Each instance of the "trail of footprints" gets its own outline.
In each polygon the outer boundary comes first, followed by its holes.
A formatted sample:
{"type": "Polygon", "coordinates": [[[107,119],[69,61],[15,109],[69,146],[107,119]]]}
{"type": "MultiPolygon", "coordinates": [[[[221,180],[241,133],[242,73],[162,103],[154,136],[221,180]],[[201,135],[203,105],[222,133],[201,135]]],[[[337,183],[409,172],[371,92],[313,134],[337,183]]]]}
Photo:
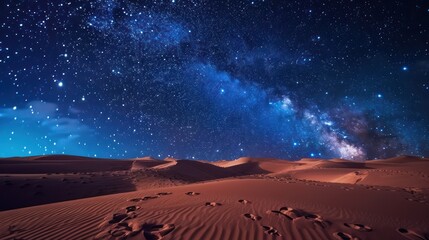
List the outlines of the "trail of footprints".
{"type": "MultiPolygon", "coordinates": [[[[123,212],[115,213],[109,216],[99,225],[102,230],[94,239],[135,239],[133,238],[142,239],[137,235],[143,235],[148,240],[161,240],[175,229],[175,224],[163,224],[143,223],[134,220],[138,215],[137,211],[142,207],[135,205],[131,205],[124,208],[123,212]]],[[[267,211],[268,214],[275,214],[291,221],[299,219],[303,219],[311,222],[315,225],[324,228],[329,227],[332,223],[323,219],[320,215],[309,213],[303,210],[286,207],[281,207],[280,209],[267,211]]],[[[428,238],[413,231],[405,228],[398,228],[397,232],[406,238],[416,240],[429,240],[428,238]]],[[[344,223],[343,225],[353,231],[364,232],[370,232],[374,230],[371,227],[363,224],[353,223],[344,223]]],[[[160,192],[155,195],[129,199],[130,202],[139,202],[146,201],[172,194],[171,192],[160,192]]],[[[332,235],[334,239],[343,240],[358,240],[358,238],[346,232],[334,232],[332,235]]],[[[283,235],[274,227],[260,224],[265,234],[275,237],[279,237],[283,235]]],[[[245,213],[242,217],[255,222],[261,221],[262,217],[252,213],[245,213]]],[[[211,207],[218,207],[223,205],[220,203],[212,202],[206,202],[204,206],[211,207]]],[[[251,204],[252,202],[241,198],[238,203],[245,205],[251,204]]],[[[201,193],[195,192],[186,192],[185,194],[189,196],[197,196],[201,193]]]]}
{"type": "MultiPolygon", "coordinates": [[[[295,209],[288,207],[282,207],[281,209],[268,211],[267,213],[272,213],[290,220],[304,219],[310,221],[315,225],[320,227],[325,228],[329,227],[332,223],[328,221],[323,219],[320,215],[309,213],[303,210],[295,209]]],[[[405,237],[409,239],[422,240],[429,240],[422,235],[421,235],[411,230],[403,228],[400,228],[396,230],[405,237]]],[[[363,224],[353,223],[344,223],[343,225],[353,231],[364,232],[370,232],[374,230],[371,227],[363,224]]],[[[332,234],[334,239],[343,240],[358,240],[359,238],[352,235],[352,234],[345,232],[335,232],[332,234]]],[[[282,236],[280,232],[276,228],[269,226],[261,225],[263,229],[265,234],[276,236],[282,236]]],[[[262,219],[262,217],[251,213],[247,213],[243,215],[246,219],[254,221],[258,221],[262,219]]],[[[251,201],[244,200],[239,200],[240,204],[246,202],[247,205],[251,201]]]]}
{"type": "Polygon", "coordinates": [[[429,203],[425,195],[420,188],[404,188],[403,190],[407,193],[411,195],[411,196],[407,198],[408,201],[412,201],[417,202],[423,204],[427,204],[429,203]]]}
{"type": "MultiPolygon", "coordinates": [[[[114,213],[106,218],[100,225],[102,231],[93,239],[116,239],[120,240],[131,239],[141,239],[142,234],[146,240],[160,240],[175,229],[175,224],[163,224],[143,223],[135,219],[138,217],[138,211],[142,207],[135,205],[126,206],[121,212],[114,213]]],[[[134,198],[127,200],[131,202],[140,202],[149,200],[172,194],[169,192],[162,192],[152,196],[147,196],[140,198],[134,198]]]]}

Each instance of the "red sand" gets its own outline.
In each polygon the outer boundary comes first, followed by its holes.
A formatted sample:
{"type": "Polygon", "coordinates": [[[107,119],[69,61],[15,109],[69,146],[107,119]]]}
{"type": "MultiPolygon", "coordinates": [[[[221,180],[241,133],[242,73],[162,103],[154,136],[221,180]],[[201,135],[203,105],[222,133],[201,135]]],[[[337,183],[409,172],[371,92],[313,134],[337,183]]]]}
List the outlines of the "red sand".
{"type": "Polygon", "coordinates": [[[295,162],[273,159],[242,158],[232,161],[208,162],[170,159],[160,160],[149,158],[126,160],[93,159],[70,156],[50,156],[29,158],[0,159],[0,231],[0,239],[204,239],[421,239],[429,239],[429,159],[406,157],[360,162],[340,160],[303,159],[295,162]]]}

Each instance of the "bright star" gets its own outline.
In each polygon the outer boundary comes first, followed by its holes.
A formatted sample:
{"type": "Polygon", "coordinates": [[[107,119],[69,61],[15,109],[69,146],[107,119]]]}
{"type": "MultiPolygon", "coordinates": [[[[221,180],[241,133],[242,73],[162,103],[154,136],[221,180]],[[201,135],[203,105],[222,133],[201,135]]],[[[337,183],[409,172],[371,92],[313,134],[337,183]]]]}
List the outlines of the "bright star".
{"type": "Polygon", "coordinates": [[[63,87],[64,83],[63,85],[63,82],[59,82],[58,85],[59,87],[63,87]]]}

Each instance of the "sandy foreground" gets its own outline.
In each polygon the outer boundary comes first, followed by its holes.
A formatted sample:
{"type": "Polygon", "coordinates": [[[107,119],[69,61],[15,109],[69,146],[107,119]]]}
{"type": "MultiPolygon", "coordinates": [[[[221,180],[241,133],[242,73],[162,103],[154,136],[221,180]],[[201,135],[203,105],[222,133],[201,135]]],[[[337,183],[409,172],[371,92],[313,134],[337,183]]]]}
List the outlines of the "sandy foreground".
{"type": "Polygon", "coordinates": [[[71,156],[47,156],[43,157],[0,159],[0,239],[211,239],[418,239],[429,239],[429,159],[405,156],[390,159],[356,162],[339,159],[324,160],[320,159],[303,159],[295,162],[275,159],[243,158],[232,161],[211,162],[168,159],[160,160],[149,158],[122,160],[94,159],[71,156]]]}

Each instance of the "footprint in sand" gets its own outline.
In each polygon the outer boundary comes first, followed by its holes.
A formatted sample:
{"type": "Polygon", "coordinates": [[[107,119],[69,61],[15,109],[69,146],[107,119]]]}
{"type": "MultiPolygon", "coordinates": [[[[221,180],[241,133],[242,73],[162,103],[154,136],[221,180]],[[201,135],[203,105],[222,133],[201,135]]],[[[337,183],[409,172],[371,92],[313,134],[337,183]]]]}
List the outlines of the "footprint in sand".
{"type": "Polygon", "coordinates": [[[126,239],[129,237],[137,235],[141,230],[141,226],[140,226],[137,224],[131,223],[127,223],[123,222],[118,224],[112,229],[109,232],[111,236],[121,239],[126,239]]]}
{"type": "Polygon", "coordinates": [[[114,213],[110,221],[109,220],[109,224],[119,223],[120,222],[128,218],[128,214],[124,213],[114,213]]]}
{"type": "Polygon", "coordinates": [[[142,224],[134,219],[138,216],[135,211],[139,209],[140,207],[132,205],[134,206],[129,206],[124,208],[126,213],[115,213],[106,218],[105,221],[100,224],[100,226],[103,230],[99,234],[95,236],[95,239],[127,239],[138,234],[142,231],[142,224]]]}
{"type": "Polygon", "coordinates": [[[113,236],[114,238],[115,239],[127,239],[140,233],[142,229],[142,227],[140,223],[134,222],[129,223],[125,222],[121,222],[116,224],[115,224],[106,230],[96,235],[94,239],[112,239],[113,236]]]}
{"type": "Polygon", "coordinates": [[[307,214],[303,217],[305,217],[305,219],[313,221],[314,223],[324,228],[329,226],[330,224],[330,222],[323,219],[320,215],[314,214],[307,214]]]}
{"type": "Polygon", "coordinates": [[[250,204],[251,202],[252,201],[241,199],[237,201],[240,203],[245,204],[250,204]]]}
{"type": "Polygon", "coordinates": [[[398,232],[408,239],[415,240],[429,240],[429,238],[428,238],[413,231],[409,229],[404,228],[400,228],[396,230],[398,231],[398,232]]]}
{"type": "Polygon", "coordinates": [[[250,219],[254,221],[257,221],[263,218],[261,217],[250,213],[246,213],[245,215],[244,213],[244,217],[250,219]]]}
{"type": "Polygon", "coordinates": [[[404,188],[404,191],[409,192],[407,193],[414,194],[420,193],[423,191],[419,188],[414,187],[410,187],[408,188],[404,188]]]}
{"type": "Polygon", "coordinates": [[[358,240],[358,238],[354,237],[347,233],[341,232],[337,232],[333,233],[333,235],[335,239],[344,240],[358,240]]]}
{"type": "Polygon", "coordinates": [[[142,201],[142,198],[132,198],[134,199],[130,199],[127,201],[133,202],[137,202],[142,201]]]}
{"type": "Polygon", "coordinates": [[[146,201],[147,200],[159,198],[159,196],[146,196],[142,198],[142,201],[146,201]]]}
{"type": "Polygon", "coordinates": [[[294,219],[300,217],[301,215],[298,211],[292,208],[286,207],[282,207],[279,212],[285,216],[291,218],[289,219],[294,219]]]}
{"type": "Polygon", "coordinates": [[[291,220],[295,219],[302,216],[302,214],[300,214],[300,212],[292,208],[287,207],[283,207],[279,209],[281,210],[272,210],[271,212],[273,213],[282,215],[286,217],[291,220]]]}
{"type": "Polygon", "coordinates": [[[169,192],[159,192],[161,193],[157,193],[157,195],[161,196],[170,195],[173,193],[169,192]]]}
{"type": "Polygon", "coordinates": [[[200,193],[194,192],[188,192],[184,194],[191,196],[195,196],[200,195],[200,193]]]}
{"type": "Polygon", "coordinates": [[[125,209],[127,213],[136,211],[137,210],[141,208],[138,206],[136,206],[132,205],[134,206],[129,206],[125,208],[125,209]]]}
{"type": "Polygon", "coordinates": [[[110,220],[109,217],[107,222],[110,224],[113,224],[123,222],[137,217],[137,215],[134,211],[138,210],[141,207],[135,206],[129,206],[124,209],[126,213],[113,213],[115,214],[111,215],[110,220]]]}
{"type": "Polygon", "coordinates": [[[368,232],[372,231],[372,228],[368,226],[361,224],[354,224],[344,223],[344,226],[351,228],[355,230],[361,231],[364,232],[368,232]]]}
{"type": "Polygon", "coordinates": [[[312,222],[317,225],[321,226],[323,228],[327,227],[331,224],[330,222],[325,220],[319,215],[306,212],[306,211],[295,209],[288,207],[283,207],[279,209],[281,210],[273,210],[266,212],[269,213],[273,213],[284,216],[289,219],[291,220],[300,219],[305,219],[312,222]]]}
{"type": "Polygon", "coordinates": [[[147,224],[143,226],[143,231],[144,235],[147,240],[159,240],[163,238],[164,236],[168,234],[175,229],[175,225],[173,224],[165,224],[157,225],[151,224],[147,224]]]}
{"type": "Polygon", "coordinates": [[[157,196],[146,196],[142,198],[133,198],[128,200],[128,201],[135,202],[145,201],[147,200],[159,198],[158,194],[157,196]]]}
{"type": "Polygon", "coordinates": [[[219,206],[223,205],[221,203],[211,202],[207,202],[206,201],[205,206],[211,206],[212,207],[219,206]]]}
{"type": "Polygon", "coordinates": [[[262,226],[264,230],[265,233],[270,235],[277,236],[281,236],[281,235],[278,231],[278,230],[270,226],[262,226]]]}

